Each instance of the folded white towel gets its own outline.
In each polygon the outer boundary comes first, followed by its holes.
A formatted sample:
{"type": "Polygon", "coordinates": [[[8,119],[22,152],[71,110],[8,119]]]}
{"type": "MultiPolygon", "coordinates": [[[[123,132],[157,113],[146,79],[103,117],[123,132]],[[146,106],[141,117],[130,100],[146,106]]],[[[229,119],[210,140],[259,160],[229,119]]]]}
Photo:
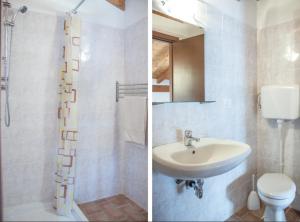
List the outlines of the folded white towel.
{"type": "Polygon", "coordinates": [[[123,107],[124,109],[122,110],[123,116],[123,125],[124,131],[125,141],[142,145],[146,146],[147,134],[147,99],[146,97],[138,96],[128,96],[123,99],[123,107]]]}

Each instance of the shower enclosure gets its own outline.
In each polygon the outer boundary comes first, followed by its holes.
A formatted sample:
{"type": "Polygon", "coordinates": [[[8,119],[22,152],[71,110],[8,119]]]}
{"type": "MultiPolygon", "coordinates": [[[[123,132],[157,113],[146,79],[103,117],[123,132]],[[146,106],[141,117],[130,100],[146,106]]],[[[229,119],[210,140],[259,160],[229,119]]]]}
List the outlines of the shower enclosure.
{"type": "MultiPolygon", "coordinates": [[[[146,117],[143,100],[147,92],[145,88],[142,95],[126,94],[120,101],[116,103],[116,82],[127,85],[147,85],[147,0],[126,0],[126,7],[117,8],[108,1],[82,0],[74,1],[62,0],[62,5],[48,1],[38,2],[33,0],[26,1],[27,6],[20,0],[2,1],[1,35],[1,165],[4,220],[53,220],[81,220],[94,219],[95,215],[106,214],[101,210],[90,216],[86,207],[105,198],[128,200],[130,204],[122,206],[126,214],[126,207],[133,207],[143,215],[124,215],[133,220],[140,220],[146,218],[147,200],[147,144],[143,138],[146,138],[146,121],[136,127],[140,127],[141,143],[126,140],[125,132],[132,130],[124,127],[123,116],[132,113],[127,107],[129,103],[133,105],[142,104],[141,115],[146,117]]],[[[116,215],[108,215],[116,220],[116,215]]]]}
{"type": "MultiPolygon", "coordinates": [[[[71,220],[81,219],[85,221],[85,217],[79,219],[80,211],[76,204],[74,203],[73,184],[70,184],[71,175],[69,166],[67,170],[64,164],[66,164],[68,156],[67,152],[72,152],[70,146],[74,147],[73,141],[69,141],[67,137],[61,143],[58,149],[57,156],[57,166],[55,182],[57,183],[55,196],[53,194],[54,202],[53,210],[50,203],[43,203],[43,201],[35,201],[31,203],[22,204],[17,207],[10,206],[9,200],[4,212],[4,220],[26,220],[30,219],[30,214],[33,214],[39,211],[41,216],[37,218],[33,217],[33,219],[54,219],[52,220],[67,218],[71,220]],[[46,209],[50,210],[51,214],[47,215],[46,209]],[[54,207],[56,210],[58,215],[54,214],[54,207]],[[65,195],[61,189],[64,189],[65,195]],[[77,209],[77,213],[73,209],[77,209]],[[25,215],[28,213],[29,209],[29,215],[25,215]]],[[[11,78],[11,68],[15,68],[19,65],[15,62],[10,62],[14,56],[19,56],[18,53],[14,54],[12,48],[17,52],[16,48],[21,46],[18,43],[14,35],[14,28],[19,25],[17,17],[19,13],[23,14],[27,12],[27,6],[22,6],[15,10],[7,0],[2,3],[3,11],[3,17],[1,17],[3,28],[3,40],[1,49],[3,54],[2,59],[3,70],[2,68],[1,87],[5,94],[4,101],[4,122],[6,129],[2,127],[4,136],[7,131],[12,131],[15,129],[8,129],[11,125],[10,104],[10,79],[16,78],[16,76],[11,78]]],[[[80,29],[76,28],[80,26],[72,25],[76,19],[72,17],[71,13],[67,13],[65,20],[65,25],[64,29],[66,37],[65,38],[64,51],[65,65],[70,61],[68,60],[77,59],[79,62],[80,52],[80,45],[68,44],[72,42],[72,38],[80,38],[80,29]],[[76,51],[77,55],[71,53],[76,51]],[[69,27],[67,29],[66,25],[67,23],[69,27]]],[[[59,104],[63,103],[69,106],[69,114],[71,113],[70,103],[77,105],[73,102],[69,102],[69,97],[65,87],[70,86],[72,93],[77,83],[73,84],[75,77],[80,70],[73,71],[72,66],[69,72],[62,70],[60,74],[63,77],[59,85],[61,88],[60,90],[61,100],[59,104]]],[[[68,133],[71,126],[65,123],[61,125],[59,134],[67,132],[68,133]]],[[[70,118],[71,115],[65,115],[65,110],[59,105],[62,115],[65,120],[70,118]]],[[[6,196],[5,194],[5,179],[4,182],[4,201],[6,196]]],[[[19,75],[19,73],[12,71],[12,74],[19,75]]],[[[79,19],[77,17],[77,23],[80,23],[79,19]]],[[[5,161],[3,167],[5,171],[5,161]]],[[[18,117],[18,115],[14,115],[14,117],[18,117]]],[[[72,160],[72,164],[76,162],[72,160]]],[[[17,95],[12,92],[12,95],[17,95]]],[[[26,192],[26,187],[23,191],[26,192]]],[[[76,166],[70,165],[74,168],[76,166]]]]}

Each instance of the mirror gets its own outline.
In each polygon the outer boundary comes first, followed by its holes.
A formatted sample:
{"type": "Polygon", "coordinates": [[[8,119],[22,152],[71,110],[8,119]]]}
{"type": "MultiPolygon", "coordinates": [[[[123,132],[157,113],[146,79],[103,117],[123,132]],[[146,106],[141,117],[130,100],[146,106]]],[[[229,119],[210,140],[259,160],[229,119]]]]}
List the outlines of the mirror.
{"type": "Polygon", "coordinates": [[[203,102],[205,98],[204,71],[204,29],[187,23],[154,10],[152,14],[153,19],[152,34],[153,34],[152,43],[152,96],[154,103],[173,102],[203,102]]]}

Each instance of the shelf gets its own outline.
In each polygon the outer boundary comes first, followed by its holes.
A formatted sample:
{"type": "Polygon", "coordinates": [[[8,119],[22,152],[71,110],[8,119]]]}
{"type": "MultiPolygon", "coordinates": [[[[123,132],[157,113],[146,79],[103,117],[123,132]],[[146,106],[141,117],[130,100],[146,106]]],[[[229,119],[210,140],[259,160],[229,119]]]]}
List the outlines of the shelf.
{"type": "Polygon", "coordinates": [[[194,103],[205,104],[214,103],[217,101],[207,101],[193,102],[188,101],[184,102],[184,101],[182,102],[153,102],[152,105],[156,105],[167,104],[171,104],[186,103],[194,103]]]}

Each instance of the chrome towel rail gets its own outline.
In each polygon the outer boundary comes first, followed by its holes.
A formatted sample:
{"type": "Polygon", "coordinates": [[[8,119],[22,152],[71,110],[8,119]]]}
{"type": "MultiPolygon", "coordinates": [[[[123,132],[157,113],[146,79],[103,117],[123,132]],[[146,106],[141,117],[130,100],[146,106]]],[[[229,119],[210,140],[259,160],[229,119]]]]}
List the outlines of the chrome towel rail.
{"type": "Polygon", "coordinates": [[[134,84],[120,84],[117,80],[116,85],[116,101],[117,103],[120,99],[125,97],[126,96],[147,96],[148,92],[148,84],[144,83],[134,84]]]}

